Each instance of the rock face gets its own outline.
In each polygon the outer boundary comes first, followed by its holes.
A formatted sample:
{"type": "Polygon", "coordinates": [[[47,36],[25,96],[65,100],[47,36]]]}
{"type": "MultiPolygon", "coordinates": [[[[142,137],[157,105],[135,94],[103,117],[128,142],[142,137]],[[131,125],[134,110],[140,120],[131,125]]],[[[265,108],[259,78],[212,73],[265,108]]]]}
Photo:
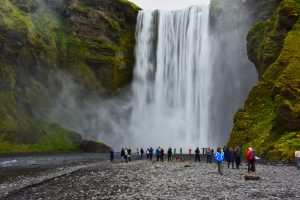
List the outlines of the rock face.
{"type": "Polygon", "coordinates": [[[0,72],[1,76],[0,83],[0,151],[53,150],[72,150],[77,148],[71,136],[69,136],[70,131],[53,125],[42,115],[55,104],[51,98],[55,96],[63,85],[56,77],[61,73],[67,73],[87,91],[84,95],[103,94],[110,94],[115,92],[121,87],[130,82],[132,78],[135,22],[139,8],[125,0],[57,0],[53,1],[45,0],[40,1],[34,0],[2,0],[0,6],[0,72]],[[37,117],[36,108],[41,114],[37,117]]]}
{"type": "Polygon", "coordinates": [[[244,146],[253,146],[259,154],[274,159],[293,159],[295,150],[300,148],[300,62],[300,2],[295,0],[282,0],[274,11],[273,15],[266,20],[256,24],[252,27],[248,34],[247,41],[247,46],[249,58],[255,65],[259,75],[260,81],[252,90],[246,100],[244,108],[239,110],[236,114],[234,120],[234,126],[228,146],[233,146],[237,145],[244,146]]]}

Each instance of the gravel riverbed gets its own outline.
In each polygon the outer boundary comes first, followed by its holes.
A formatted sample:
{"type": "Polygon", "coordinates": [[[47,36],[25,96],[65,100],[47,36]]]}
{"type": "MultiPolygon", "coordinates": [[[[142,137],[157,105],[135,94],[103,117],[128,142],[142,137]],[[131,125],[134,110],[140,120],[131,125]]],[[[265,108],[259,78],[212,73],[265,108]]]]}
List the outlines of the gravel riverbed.
{"type": "Polygon", "coordinates": [[[258,181],[245,181],[244,176],[247,170],[244,163],[240,169],[228,169],[224,166],[224,176],[218,175],[216,164],[198,163],[190,161],[158,162],[142,161],[140,160],[129,163],[110,163],[106,161],[97,162],[88,164],[62,168],[56,171],[46,172],[35,177],[23,177],[24,180],[13,180],[0,184],[0,192],[2,199],[35,199],[37,200],[44,199],[117,199],[121,200],[126,199],[197,199],[300,199],[300,171],[293,166],[277,165],[256,165],[257,173],[262,179],[258,181]],[[16,181],[23,181],[27,179],[27,185],[16,187],[16,181]]]}

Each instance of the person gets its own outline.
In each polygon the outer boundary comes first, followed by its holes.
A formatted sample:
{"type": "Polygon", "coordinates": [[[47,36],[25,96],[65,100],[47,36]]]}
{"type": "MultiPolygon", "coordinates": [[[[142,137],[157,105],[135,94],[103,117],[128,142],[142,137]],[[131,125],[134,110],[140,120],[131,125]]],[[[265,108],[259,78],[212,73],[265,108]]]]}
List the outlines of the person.
{"type": "Polygon", "coordinates": [[[218,169],[218,173],[221,175],[223,175],[223,168],[224,154],[222,152],[221,147],[218,147],[217,150],[216,154],[214,156],[216,163],[217,161],[218,169]]]}
{"type": "Polygon", "coordinates": [[[233,149],[230,147],[227,151],[227,156],[228,167],[229,169],[231,163],[232,167],[233,169],[234,167],[234,162],[233,153],[233,149]]]}
{"type": "Polygon", "coordinates": [[[128,152],[128,156],[127,154],[128,160],[128,162],[131,162],[131,153],[132,149],[131,148],[127,148],[129,149],[127,150],[128,152]]]}
{"type": "Polygon", "coordinates": [[[237,146],[234,151],[234,157],[236,165],[236,167],[238,170],[241,162],[241,152],[239,147],[237,146]]]}
{"type": "Polygon", "coordinates": [[[160,157],[162,163],[164,160],[164,149],[162,147],[160,151],[160,157]]]}
{"type": "Polygon", "coordinates": [[[176,155],[176,148],[174,148],[174,155],[176,155]]]}
{"type": "Polygon", "coordinates": [[[193,148],[189,148],[188,152],[189,150],[189,155],[191,155],[192,149],[193,148]]]}
{"type": "Polygon", "coordinates": [[[113,162],[114,160],[114,151],[111,147],[110,152],[110,161],[113,162]]]}
{"type": "Polygon", "coordinates": [[[143,159],[144,151],[142,147],[141,147],[140,151],[141,159],[143,159]]]}
{"type": "Polygon", "coordinates": [[[147,159],[149,159],[149,153],[150,155],[149,147],[146,152],[147,159]]]}
{"type": "Polygon", "coordinates": [[[200,151],[198,146],[195,151],[195,162],[200,162],[200,151]]]}
{"type": "Polygon", "coordinates": [[[168,159],[168,163],[172,158],[172,148],[170,147],[167,152],[168,159]]]}
{"type": "Polygon", "coordinates": [[[137,150],[137,155],[141,155],[140,154],[139,148],[135,149],[137,150]]]}
{"type": "Polygon", "coordinates": [[[297,168],[299,171],[300,167],[300,151],[296,151],[295,154],[295,156],[297,164],[297,168]]]}
{"type": "Polygon", "coordinates": [[[123,147],[121,150],[121,161],[124,162],[125,160],[125,151],[123,147]]]}
{"type": "Polygon", "coordinates": [[[129,149],[125,148],[125,154],[124,159],[125,157],[125,163],[128,163],[128,150],[129,149]]]}
{"type": "Polygon", "coordinates": [[[160,147],[156,149],[156,153],[157,161],[159,161],[160,155],[160,147]]]}
{"type": "Polygon", "coordinates": [[[182,150],[184,149],[180,148],[180,155],[182,155],[182,150]]]}
{"type": "Polygon", "coordinates": [[[248,173],[250,173],[250,171],[254,172],[255,174],[255,166],[254,164],[255,160],[254,156],[255,156],[253,152],[253,148],[251,147],[249,147],[246,154],[246,157],[248,165],[248,173]]]}
{"type": "Polygon", "coordinates": [[[212,149],[211,151],[210,146],[207,151],[207,163],[211,163],[212,157],[212,149]]]}
{"type": "Polygon", "coordinates": [[[149,151],[149,156],[151,162],[152,160],[153,155],[153,151],[154,151],[152,147],[151,147],[149,151]]]}

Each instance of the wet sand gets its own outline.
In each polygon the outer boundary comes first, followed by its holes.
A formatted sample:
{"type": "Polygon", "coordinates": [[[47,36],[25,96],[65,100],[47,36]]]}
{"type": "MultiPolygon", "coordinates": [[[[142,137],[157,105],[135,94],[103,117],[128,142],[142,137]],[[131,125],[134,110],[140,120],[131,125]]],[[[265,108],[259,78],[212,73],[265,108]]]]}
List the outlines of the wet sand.
{"type": "Polygon", "coordinates": [[[4,199],[114,199],[202,199],[300,199],[300,171],[293,166],[279,165],[273,165],[257,164],[257,173],[262,179],[258,181],[245,181],[244,176],[247,170],[244,162],[240,169],[228,169],[224,166],[224,176],[218,175],[216,164],[198,163],[190,161],[156,162],[144,161],[139,160],[130,163],[126,163],[102,161],[73,166],[67,166],[54,170],[47,171],[31,176],[19,178],[0,184],[0,196],[4,199]]]}

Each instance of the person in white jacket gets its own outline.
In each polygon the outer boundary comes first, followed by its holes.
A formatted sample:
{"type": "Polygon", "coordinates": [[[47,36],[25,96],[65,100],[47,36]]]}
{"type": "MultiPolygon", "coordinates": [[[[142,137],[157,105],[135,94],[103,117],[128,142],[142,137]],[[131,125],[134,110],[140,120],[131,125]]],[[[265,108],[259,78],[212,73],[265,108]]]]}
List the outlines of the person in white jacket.
{"type": "Polygon", "coordinates": [[[296,161],[297,163],[297,167],[299,171],[300,168],[300,151],[296,151],[295,154],[296,161]]]}

